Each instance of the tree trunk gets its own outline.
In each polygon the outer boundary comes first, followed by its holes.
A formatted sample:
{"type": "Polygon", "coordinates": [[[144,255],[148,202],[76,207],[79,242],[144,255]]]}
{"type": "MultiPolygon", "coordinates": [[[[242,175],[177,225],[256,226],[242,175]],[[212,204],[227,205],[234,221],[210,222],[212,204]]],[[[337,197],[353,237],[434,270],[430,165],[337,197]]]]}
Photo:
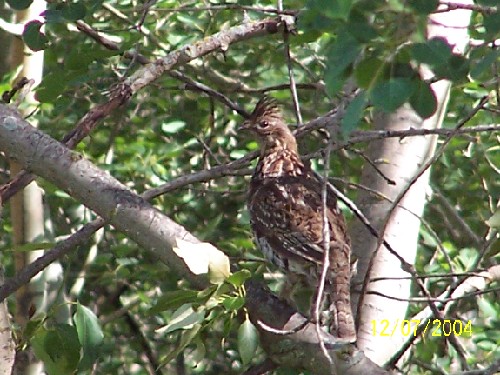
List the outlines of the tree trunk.
{"type": "MultiPolygon", "coordinates": [[[[42,197],[42,191],[34,181],[11,199],[11,217],[13,228],[13,234],[14,246],[39,241],[44,238],[44,217],[42,197]]],[[[10,63],[12,72],[21,67],[17,79],[24,77],[34,81],[34,86],[38,85],[42,79],[44,51],[33,52],[26,47],[21,39],[15,38],[11,42],[10,57],[10,63]]],[[[34,278],[31,284],[23,286],[16,294],[16,310],[14,318],[15,322],[22,327],[29,321],[32,305],[38,311],[43,304],[44,285],[42,277],[34,278]]],[[[28,352],[18,352],[16,356],[15,374],[39,374],[42,370],[42,363],[32,360],[28,352]]],[[[15,13],[15,23],[24,24],[38,17],[45,9],[46,3],[42,0],[35,0],[28,9],[15,13]]],[[[43,251],[21,252],[15,253],[15,267],[18,271],[43,254],[43,251]]],[[[21,106],[23,113],[27,114],[36,108],[32,90],[21,106]]],[[[14,176],[23,168],[15,162],[10,162],[11,175],[14,176]]]]}
{"type": "MultiPolygon", "coordinates": [[[[416,254],[420,223],[426,199],[426,193],[429,189],[429,169],[409,188],[408,183],[426,161],[434,154],[436,137],[410,137],[404,139],[388,138],[371,143],[367,151],[367,155],[387,178],[395,182],[395,186],[390,184],[369,164],[364,168],[361,179],[361,184],[375,190],[389,200],[381,199],[365,191],[361,191],[356,203],[378,230],[384,230],[384,237],[407,262],[413,264],[416,254]],[[390,214],[389,210],[395,198],[408,188],[399,205],[390,214]],[[387,220],[385,231],[382,227],[387,220]]],[[[408,303],[373,294],[367,294],[361,299],[359,292],[367,271],[371,278],[388,277],[401,279],[379,281],[370,283],[367,289],[387,296],[405,299],[410,297],[410,279],[404,279],[410,275],[402,270],[399,261],[382,246],[377,250],[377,240],[357,221],[351,228],[354,254],[359,258],[357,275],[353,282],[357,291],[353,299],[354,311],[361,302],[358,333],[358,345],[373,362],[383,365],[401,345],[405,338],[400,329],[402,320],[406,317],[408,303]],[[385,337],[380,334],[386,320],[388,327],[386,333],[390,333],[390,337],[385,337]],[[375,250],[377,252],[370,270],[370,260],[375,250]]],[[[433,129],[441,126],[448,102],[450,83],[446,81],[440,81],[431,85],[439,104],[437,110],[431,118],[423,120],[409,106],[405,105],[392,114],[379,113],[375,115],[375,129],[380,130],[400,130],[412,128],[418,129],[422,128],[433,129]]],[[[468,38],[467,29],[470,19],[470,12],[462,9],[431,15],[428,24],[428,38],[439,36],[447,39],[449,44],[454,46],[454,52],[462,52],[468,38]]],[[[431,72],[427,70],[421,72],[425,78],[432,77],[431,72]]],[[[471,4],[468,0],[455,2],[471,4]]]]}

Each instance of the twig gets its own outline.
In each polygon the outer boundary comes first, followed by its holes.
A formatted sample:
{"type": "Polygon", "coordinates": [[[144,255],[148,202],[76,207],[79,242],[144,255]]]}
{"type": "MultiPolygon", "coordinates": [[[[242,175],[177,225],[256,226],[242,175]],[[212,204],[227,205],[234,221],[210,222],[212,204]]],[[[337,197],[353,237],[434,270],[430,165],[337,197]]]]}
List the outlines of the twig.
{"type": "MultiPolygon", "coordinates": [[[[260,320],[257,320],[257,325],[266,331],[272,333],[276,335],[285,336],[289,335],[294,334],[304,329],[310,322],[307,320],[305,320],[294,328],[285,330],[281,330],[271,327],[260,320]]],[[[315,326],[317,327],[320,325],[318,324],[315,326]]],[[[320,335],[319,334],[318,339],[320,339],[320,335]]]]}
{"type": "Polygon", "coordinates": [[[10,102],[16,93],[24,88],[24,86],[30,83],[29,79],[25,77],[21,77],[13,86],[11,90],[5,91],[2,94],[2,101],[5,103],[10,103],[10,102]]]}
{"type": "Polygon", "coordinates": [[[448,137],[452,134],[454,136],[487,131],[500,131],[500,124],[489,124],[487,125],[481,125],[464,128],[446,129],[441,128],[435,129],[415,129],[411,128],[406,130],[394,130],[360,131],[356,131],[351,134],[348,144],[357,143],[392,137],[403,138],[417,136],[438,135],[448,137]]]}
{"type": "MultiPolygon", "coordinates": [[[[282,20],[284,26],[283,30],[284,52],[288,70],[290,92],[291,92],[295,115],[299,126],[303,123],[298,99],[297,90],[294,74],[291,56],[289,38],[289,34],[293,32],[290,28],[285,17],[288,17],[283,15],[282,20]]],[[[282,0],[278,0],[278,9],[283,12],[283,5],[282,0]]]]}
{"type": "Polygon", "coordinates": [[[207,93],[211,97],[213,97],[241,115],[242,117],[247,118],[250,116],[249,112],[245,110],[240,106],[236,103],[220,92],[215,90],[204,84],[196,81],[182,73],[176,70],[171,70],[168,74],[173,77],[181,81],[185,82],[188,88],[192,87],[200,91],[207,93]]]}
{"type": "MultiPolygon", "coordinates": [[[[418,303],[427,303],[433,302],[441,304],[445,304],[451,302],[455,302],[473,297],[476,297],[481,295],[490,294],[500,290],[500,288],[492,288],[484,290],[470,292],[461,296],[453,297],[433,297],[429,298],[427,297],[414,297],[406,298],[388,295],[384,293],[376,291],[368,291],[367,294],[376,295],[387,299],[392,300],[403,302],[418,303]]],[[[448,290],[445,294],[449,294],[452,290],[448,290]]],[[[437,319],[444,319],[444,316],[441,316],[437,319]]]]}
{"type": "Polygon", "coordinates": [[[358,155],[364,160],[374,169],[376,173],[390,185],[396,185],[396,182],[385,175],[376,164],[375,162],[370,159],[367,155],[359,150],[349,147],[345,148],[353,152],[358,155]]]}
{"type": "MultiPolygon", "coordinates": [[[[330,169],[330,156],[333,143],[332,144],[333,137],[330,137],[330,141],[326,149],[324,160],[325,165],[324,176],[322,183],[321,199],[322,201],[322,231],[323,243],[322,243],[324,254],[320,277],[316,291],[315,308],[314,314],[317,323],[316,328],[318,339],[321,337],[320,330],[320,312],[327,276],[330,272],[330,232],[327,207],[327,201],[328,191],[327,187],[328,181],[328,173],[330,169]]],[[[332,363],[334,363],[328,352],[322,340],[320,340],[320,346],[326,358],[332,363]]],[[[333,317],[333,318],[337,325],[338,323],[337,315],[333,317]]],[[[337,309],[334,310],[334,316],[337,312],[337,309]]],[[[336,298],[334,295],[332,298],[336,298]]]]}
{"type": "Polygon", "coordinates": [[[493,14],[498,11],[498,7],[491,7],[483,6],[475,4],[462,4],[440,1],[440,5],[442,5],[447,8],[438,9],[433,13],[441,13],[461,9],[466,10],[475,11],[486,14],[493,14]]]}
{"type": "MultiPolygon", "coordinates": [[[[392,357],[387,363],[387,367],[390,368],[394,367],[395,365],[413,343],[424,331],[426,325],[423,323],[417,327],[417,335],[410,337],[392,357]]],[[[479,275],[479,277],[484,277],[490,281],[500,280],[500,266],[492,266],[488,271],[482,273],[486,275],[479,275]]],[[[447,298],[443,303],[454,302],[462,298],[465,298],[466,288],[462,288],[463,293],[456,297],[447,298]]],[[[414,317],[423,322],[428,320],[432,315],[428,314],[423,316],[424,311],[422,311],[414,317]]],[[[470,293],[466,293],[468,297],[475,296],[487,293],[494,292],[492,289],[487,291],[479,291],[470,293]]],[[[457,288],[453,289],[450,287],[449,289],[440,295],[453,295],[457,293],[457,288]]],[[[471,279],[478,276],[471,276],[471,277],[463,280],[462,285],[468,284],[472,285],[471,279]]]]}
{"type": "Polygon", "coordinates": [[[453,219],[454,224],[458,227],[457,231],[468,239],[475,246],[479,246],[482,242],[480,238],[475,234],[469,226],[457,212],[456,210],[436,186],[433,189],[434,193],[433,196],[437,199],[438,203],[442,206],[445,211],[445,215],[447,218],[449,214],[453,219]]]}
{"type": "Polygon", "coordinates": [[[152,6],[154,6],[158,0],[147,0],[143,5],[142,13],[139,21],[136,25],[137,30],[138,29],[141,29],[143,24],[144,24],[147,14],[152,6]]]}
{"type": "Polygon", "coordinates": [[[162,9],[157,9],[157,11],[162,12],[199,12],[203,11],[226,10],[232,10],[230,9],[239,10],[252,11],[264,13],[269,13],[273,14],[280,15],[296,16],[299,12],[298,10],[281,10],[274,8],[268,8],[252,6],[247,6],[236,4],[227,3],[229,4],[197,7],[185,7],[162,9]]]}

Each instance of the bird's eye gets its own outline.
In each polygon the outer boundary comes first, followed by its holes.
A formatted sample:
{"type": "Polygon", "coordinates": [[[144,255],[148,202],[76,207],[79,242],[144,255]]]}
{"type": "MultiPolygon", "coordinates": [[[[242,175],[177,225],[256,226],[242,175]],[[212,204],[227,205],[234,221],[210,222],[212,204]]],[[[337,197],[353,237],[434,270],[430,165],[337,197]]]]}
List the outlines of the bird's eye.
{"type": "Polygon", "coordinates": [[[260,128],[267,128],[269,126],[269,122],[265,120],[262,121],[258,123],[260,124],[258,124],[260,128]]]}

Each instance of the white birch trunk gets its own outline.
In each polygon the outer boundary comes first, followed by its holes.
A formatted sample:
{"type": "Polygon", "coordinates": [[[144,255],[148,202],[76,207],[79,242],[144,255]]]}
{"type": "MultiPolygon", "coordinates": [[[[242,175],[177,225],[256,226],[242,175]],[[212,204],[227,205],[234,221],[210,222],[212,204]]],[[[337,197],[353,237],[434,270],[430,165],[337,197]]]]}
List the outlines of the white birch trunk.
{"type": "MultiPolygon", "coordinates": [[[[378,175],[372,167],[367,165],[364,169],[361,180],[362,184],[381,193],[392,201],[407,187],[409,181],[434,152],[436,141],[435,137],[411,137],[404,139],[388,138],[371,143],[367,151],[367,156],[378,163],[379,168],[387,177],[396,182],[396,185],[390,185],[378,175]]],[[[362,301],[362,305],[358,333],[358,345],[374,363],[382,365],[399,349],[405,339],[401,329],[401,323],[406,314],[409,303],[367,293],[362,301]],[[380,336],[383,320],[388,321],[390,337],[380,336]],[[372,331],[375,325],[377,334],[372,331]],[[391,332],[397,324],[398,328],[391,332]]],[[[420,223],[429,187],[429,169],[417,181],[408,191],[389,219],[383,236],[407,262],[413,264],[416,254],[420,223]]],[[[375,129],[380,130],[402,130],[412,128],[424,128],[433,129],[441,126],[449,96],[450,82],[441,81],[431,85],[438,101],[438,108],[435,116],[423,121],[410,107],[405,105],[392,114],[379,114],[375,116],[375,129]]],[[[468,40],[467,27],[470,21],[470,11],[462,10],[455,10],[449,12],[433,14],[429,19],[428,28],[428,38],[439,36],[444,38],[455,48],[454,52],[462,52],[468,40]]],[[[359,259],[357,276],[353,283],[361,284],[367,272],[371,256],[376,249],[377,239],[370,235],[361,223],[355,223],[351,229],[354,252],[359,259]]],[[[380,230],[386,219],[391,202],[375,197],[366,192],[360,192],[357,204],[375,226],[380,230]]],[[[371,278],[386,277],[406,277],[410,275],[401,269],[400,262],[382,246],[377,252],[370,274],[371,278]]],[[[370,284],[368,290],[376,291],[385,295],[403,299],[409,298],[411,280],[407,279],[378,281],[370,284]]],[[[360,300],[359,292],[353,296],[353,305],[355,310],[360,300]]],[[[432,76],[431,71],[422,72],[425,78],[432,76]]],[[[463,4],[472,4],[472,1],[453,1],[463,4]]]]}

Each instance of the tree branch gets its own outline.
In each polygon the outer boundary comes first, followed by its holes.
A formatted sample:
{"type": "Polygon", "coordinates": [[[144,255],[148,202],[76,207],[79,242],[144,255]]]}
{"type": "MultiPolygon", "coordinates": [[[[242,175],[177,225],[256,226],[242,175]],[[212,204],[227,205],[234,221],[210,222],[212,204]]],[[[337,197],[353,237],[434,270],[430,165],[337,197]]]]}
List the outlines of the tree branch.
{"type": "Polygon", "coordinates": [[[352,344],[339,344],[336,338],[321,330],[322,336],[320,341],[315,324],[306,323],[306,318],[301,315],[255,282],[251,281],[246,283],[246,306],[249,312],[250,318],[259,331],[262,344],[270,358],[276,363],[285,367],[306,370],[318,375],[344,374],[345,375],[367,373],[375,375],[382,374],[391,374],[372,362],[352,344]],[[261,327],[257,322],[261,322],[280,332],[293,330],[293,328],[303,326],[303,328],[289,335],[282,335],[271,332],[261,327]],[[320,348],[322,340],[332,360],[331,363],[320,348]]]}
{"type": "Polygon", "coordinates": [[[182,276],[201,289],[208,285],[206,278],[193,274],[186,265],[172,250],[178,239],[194,243],[201,242],[182,227],[164,215],[107,173],[96,167],[80,155],[71,151],[63,145],[29,124],[20,117],[19,113],[4,105],[0,105],[0,149],[32,172],[44,178],[87,206],[120,231],[124,233],[141,246],[150,251],[182,276]]]}
{"type": "MultiPolygon", "coordinates": [[[[203,288],[209,285],[205,275],[195,275],[187,267],[183,260],[172,250],[178,238],[195,244],[201,241],[136,195],[115,179],[93,165],[79,154],[75,153],[23,120],[18,112],[4,105],[0,105],[0,149],[34,173],[41,176],[93,210],[103,218],[81,228],[80,235],[71,237],[73,246],[86,238],[106,221],[157,257],[176,272],[179,276],[184,277],[196,287],[203,288]]],[[[289,336],[277,335],[260,330],[265,344],[273,343],[272,347],[267,346],[271,357],[279,364],[286,359],[286,365],[312,369],[319,374],[332,374],[332,365],[325,358],[323,353],[317,350],[320,344],[315,325],[305,324],[303,329],[289,336]],[[323,371],[317,371],[318,364],[325,366],[323,371]]],[[[254,322],[261,321],[270,326],[285,329],[303,323],[306,319],[288,307],[284,307],[277,299],[268,292],[250,286],[247,300],[251,318],[254,322]]],[[[375,374],[383,374],[387,373],[374,364],[352,345],[339,344],[333,337],[325,333],[323,338],[326,347],[335,358],[335,365],[340,374],[353,374],[361,371],[375,374]]],[[[72,243],[67,243],[60,251],[68,251],[72,243]]]]}
{"type": "MultiPolygon", "coordinates": [[[[73,130],[64,137],[63,142],[66,146],[72,149],[92,131],[102,119],[106,117],[113,111],[128,101],[130,97],[176,66],[180,65],[218,50],[226,51],[229,45],[247,39],[277,32],[280,25],[278,20],[266,19],[261,21],[241,24],[214,34],[200,41],[185,46],[168,54],[164,57],[144,66],[135,72],[130,78],[110,89],[110,97],[108,101],[97,105],[84,115],[73,130]]],[[[7,201],[10,197],[33,181],[36,177],[23,171],[7,184],[0,188],[0,197],[3,202],[7,201]]],[[[94,39],[99,40],[96,34],[94,39]]]]}

